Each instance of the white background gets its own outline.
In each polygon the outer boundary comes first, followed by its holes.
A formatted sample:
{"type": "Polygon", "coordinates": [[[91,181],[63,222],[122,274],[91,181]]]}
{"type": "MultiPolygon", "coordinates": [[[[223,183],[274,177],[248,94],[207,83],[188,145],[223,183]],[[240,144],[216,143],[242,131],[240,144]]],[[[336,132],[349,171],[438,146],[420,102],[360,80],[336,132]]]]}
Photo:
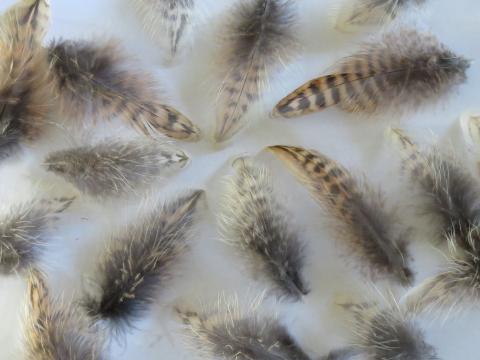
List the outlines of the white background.
{"type": "MultiPolygon", "coordinates": [[[[271,82],[271,90],[264,99],[264,106],[257,106],[249,114],[252,125],[226,147],[214,147],[207,137],[198,144],[178,144],[192,156],[191,165],[161,188],[161,197],[171,198],[178,189],[203,188],[207,190],[208,205],[203,209],[198,231],[192,239],[192,250],[178,270],[178,275],[159,295],[159,300],[145,320],[119,342],[111,341],[110,352],[115,359],[192,359],[192,354],[185,346],[171,312],[171,304],[189,302],[193,307],[214,301],[219,293],[239,294],[242,301],[259,293],[263,283],[252,280],[232,251],[218,240],[214,218],[222,188],[222,178],[230,172],[229,161],[240,154],[256,154],[267,145],[292,144],[320,150],[352,169],[364,173],[374,184],[382,184],[390,203],[398,206],[403,221],[413,227],[411,248],[418,282],[436,273],[444,261],[441,252],[430,245],[431,228],[427,221],[417,217],[413,205],[416,200],[408,196],[408,186],[401,182],[397,158],[385,138],[385,130],[391,125],[404,127],[418,142],[439,141],[454,148],[475,170],[476,153],[465,149],[457,119],[465,110],[478,107],[480,71],[475,60],[468,73],[468,82],[443,99],[401,119],[390,115],[376,119],[364,119],[332,109],[304,118],[288,120],[268,119],[268,113],[278,99],[300,84],[320,74],[338,59],[352,52],[368,34],[341,34],[332,29],[328,14],[334,0],[298,0],[301,24],[297,33],[304,47],[297,59],[271,82]]],[[[217,45],[219,20],[234,0],[204,0],[196,35],[195,46],[182,65],[163,69],[160,52],[143,30],[127,0],[52,0],[53,21],[47,38],[119,39],[128,51],[138,58],[139,66],[154,72],[162,83],[171,103],[197,123],[207,135],[214,118],[213,100],[220,80],[213,56],[217,45]]],[[[258,158],[272,169],[281,199],[289,208],[308,249],[306,276],[313,291],[301,304],[269,304],[304,348],[314,358],[348,342],[348,320],[334,304],[340,300],[361,301],[368,300],[370,285],[364,285],[355,265],[348,261],[325,228],[321,212],[308,195],[273,158],[262,153],[258,158]]],[[[135,211],[143,201],[111,202],[101,205],[85,199],[77,202],[56,227],[44,261],[52,291],[65,299],[77,299],[84,287],[86,276],[93,276],[95,256],[110,232],[128,219],[129,209],[135,211]]],[[[59,179],[44,173],[39,165],[44,154],[51,149],[66,147],[90,137],[99,138],[127,133],[116,121],[88,131],[85,135],[67,128],[54,131],[19,158],[3,163],[0,169],[0,201],[3,211],[12,203],[28,199],[36,193],[42,196],[71,194],[73,190],[59,179]]],[[[425,30],[430,30],[455,51],[473,60],[480,58],[479,28],[480,2],[476,0],[432,0],[408,21],[425,30]]],[[[480,313],[477,308],[447,316],[427,316],[420,322],[429,342],[437,348],[440,359],[478,360],[476,340],[480,338],[480,313]]],[[[21,359],[21,321],[24,311],[25,284],[21,278],[11,277],[0,280],[0,359],[21,359]]],[[[6,8],[12,1],[1,0],[0,8],[6,8]]]]}

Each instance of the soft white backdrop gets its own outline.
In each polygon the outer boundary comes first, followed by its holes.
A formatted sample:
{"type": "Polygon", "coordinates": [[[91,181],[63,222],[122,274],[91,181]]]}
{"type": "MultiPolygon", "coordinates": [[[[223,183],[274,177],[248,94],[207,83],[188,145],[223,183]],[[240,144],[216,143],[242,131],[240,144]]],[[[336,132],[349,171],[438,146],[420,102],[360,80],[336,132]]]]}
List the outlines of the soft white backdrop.
{"type": "MultiPolygon", "coordinates": [[[[242,154],[256,155],[265,146],[275,144],[292,144],[318,149],[353,169],[364,172],[373,183],[382,184],[390,202],[397,205],[406,223],[413,226],[412,249],[418,282],[435,273],[444,261],[441,253],[430,245],[428,239],[431,229],[426,221],[416,218],[406,184],[401,183],[397,158],[385,138],[385,130],[392,125],[403,127],[420,142],[439,141],[456,149],[474,169],[476,154],[465,147],[458,122],[459,116],[467,109],[478,107],[480,71],[475,60],[468,72],[468,82],[447,98],[400,119],[389,116],[373,120],[359,118],[333,109],[299,119],[286,120],[268,119],[268,113],[276,101],[293,88],[324,71],[337,59],[350,53],[368,34],[342,34],[333,30],[329,18],[330,9],[335,0],[297,0],[301,23],[298,31],[303,47],[296,60],[274,79],[262,105],[257,106],[248,114],[253,125],[226,147],[214,147],[207,137],[198,144],[177,144],[189,152],[192,158],[190,166],[159,189],[161,198],[168,198],[184,188],[203,188],[207,190],[208,206],[202,210],[201,224],[192,240],[192,251],[186,256],[177,276],[159,296],[159,300],[147,318],[122,340],[110,344],[111,359],[189,359],[193,356],[184,345],[171,312],[171,305],[176,302],[207,303],[214,301],[219,293],[257,295],[262,289],[261,284],[252,280],[229,248],[218,241],[214,218],[222,188],[222,178],[231,171],[229,165],[231,159],[242,154]]],[[[138,58],[140,66],[155,73],[163,85],[171,103],[197,123],[207,134],[214,118],[213,102],[219,81],[212,58],[217,46],[219,21],[234,0],[203,0],[196,30],[195,46],[182,64],[172,68],[163,68],[159,50],[144,32],[128,0],[51,0],[52,22],[47,38],[98,39],[118,38],[129,52],[138,58]]],[[[314,358],[348,341],[348,322],[334,304],[340,299],[365,301],[372,286],[363,284],[354,266],[344,259],[321,220],[321,212],[308,195],[277,162],[267,155],[261,154],[258,158],[272,169],[281,198],[291,211],[309,250],[306,276],[313,292],[301,304],[270,304],[298,341],[314,358]]],[[[45,266],[53,292],[67,299],[76,299],[84,287],[86,276],[92,276],[94,257],[111,231],[123,222],[145,201],[112,201],[101,206],[90,201],[78,201],[57,225],[45,258],[45,266]]],[[[83,135],[76,129],[61,126],[19,158],[3,163],[0,169],[0,199],[2,210],[39,192],[42,196],[72,194],[72,188],[41,170],[39,163],[46,152],[84,141],[87,137],[118,136],[131,133],[118,122],[103,124],[83,135]]],[[[425,9],[405,20],[425,30],[430,30],[455,51],[473,60],[480,59],[480,27],[478,23],[480,8],[479,0],[428,0],[425,9]]],[[[437,318],[426,316],[421,322],[429,342],[437,348],[440,359],[478,360],[476,341],[480,336],[480,311],[474,308],[465,312],[437,318]]],[[[21,278],[11,277],[0,280],[0,359],[21,359],[21,321],[24,311],[25,284],[21,278]]],[[[1,0],[0,6],[2,10],[14,1],[1,0]]]]}

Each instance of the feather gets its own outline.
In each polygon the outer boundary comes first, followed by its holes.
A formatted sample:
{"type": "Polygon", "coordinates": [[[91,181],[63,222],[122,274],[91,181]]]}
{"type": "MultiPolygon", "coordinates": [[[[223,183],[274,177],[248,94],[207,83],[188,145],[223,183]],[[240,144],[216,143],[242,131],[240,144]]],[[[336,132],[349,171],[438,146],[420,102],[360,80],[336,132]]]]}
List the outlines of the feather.
{"type": "Polygon", "coordinates": [[[222,142],[229,139],[242,129],[245,124],[245,115],[252,104],[259,100],[265,87],[275,69],[288,62],[292,57],[296,43],[293,27],[296,21],[296,14],[293,0],[248,0],[240,2],[232,12],[223,48],[225,54],[221,56],[226,62],[223,66],[225,74],[224,80],[217,99],[217,119],[214,137],[217,142],[222,142]]]}
{"type": "Polygon", "coordinates": [[[24,272],[37,263],[42,253],[47,242],[47,234],[53,223],[57,220],[58,214],[62,212],[69,207],[73,200],[74,199],[61,199],[50,201],[35,200],[12,207],[7,214],[3,215],[0,219],[0,273],[5,275],[20,272],[24,272]]]}
{"type": "Polygon", "coordinates": [[[265,276],[278,293],[292,299],[297,300],[310,292],[302,274],[304,262],[304,245],[292,229],[289,220],[291,216],[275,198],[271,177],[267,169],[256,165],[252,159],[242,158],[235,161],[236,174],[228,183],[228,187],[224,195],[222,211],[220,217],[220,225],[223,238],[227,243],[235,247],[240,255],[244,257],[251,265],[253,274],[265,276]]]}
{"type": "Polygon", "coordinates": [[[56,41],[49,46],[49,57],[54,78],[61,111],[67,116],[82,118],[88,115],[96,117],[111,117],[118,116],[131,125],[141,133],[147,135],[151,135],[159,132],[176,139],[190,141],[195,141],[199,139],[200,135],[199,129],[187,118],[172,107],[162,104],[157,95],[158,91],[157,86],[150,74],[128,69],[126,56],[122,53],[118,46],[112,42],[101,44],[83,41],[56,41]]]}
{"type": "Polygon", "coordinates": [[[238,304],[221,300],[215,308],[200,313],[178,310],[190,336],[195,350],[202,354],[206,358],[210,358],[226,360],[249,360],[253,359],[272,360],[288,359],[293,360],[309,360],[309,358],[301,349],[290,335],[285,327],[280,324],[276,318],[269,316],[261,316],[253,308],[245,313],[239,309],[238,304]]]}
{"type": "Polygon", "coordinates": [[[476,180],[462,164],[462,163],[434,148],[425,153],[419,150],[412,140],[399,129],[395,129],[390,132],[393,139],[399,146],[404,169],[419,190],[424,199],[424,213],[433,214],[442,220],[440,236],[446,238],[454,237],[459,245],[468,249],[467,235],[472,227],[476,227],[480,219],[480,186],[476,180]]]}
{"type": "Polygon", "coordinates": [[[182,168],[188,163],[188,156],[182,151],[156,141],[130,141],[108,140],[92,146],[84,146],[55,152],[48,155],[44,163],[47,170],[56,174],[75,186],[82,192],[98,198],[115,197],[132,193],[140,188],[149,186],[162,176],[168,174],[170,170],[182,168]]]}
{"type": "Polygon", "coordinates": [[[313,197],[329,212],[329,216],[336,222],[337,237],[343,242],[357,258],[367,265],[372,274],[389,278],[403,285],[409,285],[414,277],[408,263],[409,257],[405,231],[397,231],[398,220],[395,216],[394,212],[385,208],[383,195],[380,191],[376,191],[363,181],[358,181],[343,167],[327,157],[317,152],[296,147],[282,146],[273,146],[268,149],[287,165],[299,181],[309,189],[313,197]]]}
{"type": "Polygon", "coordinates": [[[166,58],[167,62],[171,62],[176,58],[178,54],[181,54],[193,39],[193,31],[192,16],[195,9],[195,0],[135,0],[135,5],[147,31],[157,40],[160,46],[167,54],[166,58]]]}
{"type": "Polygon", "coordinates": [[[353,347],[345,347],[347,348],[339,349],[330,352],[329,354],[324,356],[319,359],[321,360],[348,360],[354,358],[358,355],[358,350],[353,347]]]}
{"type": "Polygon", "coordinates": [[[123,330],[144,314],[155,300],[159,289],[165,286],[165,282],[171,277],[173,267],[187,249],[187,237],[193,225],[195,212],[198,202],[203,196],[203,191],[192,191],[163,206],[144,218],[141,223],[133,224],[112,239],[104,252],[100,255],[96,273],[98,277],[95,281],[99,290],[99,294],[91,293],[86,293],[84,298],[83,305],[87,310],[88,314],[96,320],[106,320],[114,325],[114,330],[123,330]]]}
{"type": "Polygon", "coordinates": [[[446,93],[456,85],[463,83],[466,79],[466,71],[470,65],[469,61],[449,50],[432,35],[418,33],[416,30],[405,30],[387,33],[381,39],[364,44],[363,48],[355,54],[342,60],[333,73],[307,82],[279,102],[273,114],[289,118],[320,111],[330,106],[337,105],[344,110],[350,112],[376,113],[393,108],[401,111],[407,106],[415,106],[446,93]]]}
{"type": "Polygon", "coordinates": [[[76,309],[70,305],[51,297],[42,274],[36,270],[31,270],[28,279],[28,311],[25,326],[26,360],[64,360],[68,359],[97,360],[103,359],[103,341],[101,336],[76,309]]]}
{"type": "Polygon", "coordinates": [[[405,12],[415,6],[423,5],[427,0],[342,0],[335,4],[335,20],[336,28],[344,31],[348,31],[355,27],[365,25],[380,25],[392,20],[397,17],[400,13],[405,12]]]}

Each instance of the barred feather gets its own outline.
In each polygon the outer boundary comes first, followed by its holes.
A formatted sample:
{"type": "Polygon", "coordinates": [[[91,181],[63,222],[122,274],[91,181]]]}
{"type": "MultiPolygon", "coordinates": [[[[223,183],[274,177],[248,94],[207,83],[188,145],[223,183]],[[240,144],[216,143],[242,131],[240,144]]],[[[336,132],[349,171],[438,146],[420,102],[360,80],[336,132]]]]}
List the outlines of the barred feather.
{"type": "Polygon", "coordinates": [[[111,117],[118,116],[130,124],[140,132],[146,135],[150,135],[159,132],[176,139],[190,141],[195,141],[199,139],[200,135],[199,129],[188,119],[172,107],[162,104],[157,95],[158,91],[157,86],[150,74],[128,69],[128,61],[117,45],[112,42],[101,44],[83,41],[56,41],[49,46],[49,57],[55,82],[61,110],[65,115],[80,118],[90,115],[96,117],[111,117]]]}
{"type": "Polygon", "coordinates": [[[26,360],[64,360],[68,359],[97,360],[103,359],[103,342],[102,337],[74,307],[51,297],[42,274],[36,270],[31,270],[28,279],[28,312],[25,325],[26,360]]]}
{"type": "Polygon", "coordinates": [[[169,62],[173,61],[179,54],[181,54],[192,40],[193,36],[192,16],[195,9],[195,0],[135,0],[135,5],[147,31],[157,40],[162,49],[167,52],[166,60],[169,62]]]}
{"type": "Polygon", "coordinates": [[[75,186],[82,192],[98,198],[114,197],[126,195],[153,184],[157,180],[175,169],[183,168],[188,163],[188,156],[182,151],[156,141],[129,141],[110,140],[91,146],[86,146],[54,152],[47,156],[44,165],[48,170],[62,177],[67,181],[75,186]]]}
{"type": "Polygon", "coordinates": [[[380,275],[391,279],[404,285],[409,285],[414,277],[408,263],[409,256],[407,248],[406,231],[397,231],[398,220],[392,211],[385,208],[383,194],[372,189],[368,184],[358,181],[343,167],[320,153],[296,147],[282,146],[268,147],[279,159],[286,164],[299,181],[309,189],[313,197],[322,204],[336,223],[337,237],[349,247],[350,251],[366,265],[373,275],[380,275]]]}
{"type": "Polygon", "coordinates": [[[470,65],[469,61],[449,50],[432,35],[419,33],[414,30],[402,30],[388,33],[378,40],[366,43],[359,52],[342,60],[334,73],[310,81],[300,87],[279,102],[274,110],[274,114],[289,118],[320,111],[330,106],[337,105],[344,110],[350,112],[378,113],[391,108],[402,110],[408,106],[415,106],[444,94],[466,80],[466,71],[470,65]]]}
{"type": "Polygon", "coordinates": [[[143,219],[141,223],[131,225],[112,240],[99,259],[96,274],[98,278],[93,280],[97,283],[99,293],[86,293],[83,302],[88,314],[97,320],[107,320],[114,326],[114,330],[123,330],[144,314],[155,301],[158,290],[165,286],[165,282],[171,278],[174,266],[187,249],[187,238],[194,223],[194,216],[198,202],[203,196],[203,191],[193,191],[163,206],[143,219]]]}
{"type": "Polygon", "coordinates": [[[235,161],[236,173],[228,183],[228,187],[224,195],[222,211],[220,217],[220,225],[224,240],[236,248],[239,254],[247,260],[252,268],[252,274],[266,277],[279,294],[297,300],[310,292],[302,274],[304,263],[304,246],[290,224],[290,215],[276,199],[274,193],[271,176],[266,168],[256,165],[252,159],[242,158],[235,161]]]}
{"type": "Polygon", "coordinates": [[[205,358],[211,358],[221,360],[249,360],[253,359],[272,360],[288,359],[293,360],[309,360],[308,356],[304,353],[287,331],[274,317],[266,316],[261,316],[253,309],[244,314],[236,304],[223,301],[219,301],[218,306],[210,311],[205,311],[201,314],[190,311],[179,311],[185,325],[192,340],[192,346],[205,358]]]}
{"type": "Polygon", "coordinates": [[[243,128],[245,124],[245,115],[252,104],[259,100],[262,95],[263,89],[276,69],[290,60],[296,44],[293,30],[296,19],[296,14],[293,0],[247,0],[239,3],[231,14],[223,48],[225,52],[222,58],[226,59],[224,66],[225,78],[217,100],[217,119],[214,137],[217,142],[227,141],[243,128]]]}
{"type": "Polygon", "coordinates": [[[466,168],[458,161],[435,148],[425,153],[421,152],[413,142],[400,130],[396,129],[391,131],[391,135],[400,148],[404,168],[406,172],[419,189],[425,200],[425,213],[430,214],[436,214],[442,221],[440,235],[444,238],[454,237],[459,245],[468,250],[467,235],[472,227],[476,227],[480,220],[480,186],[466,168]]]}
{"type": "Polygon", "coordinates": [[[46,236],[59,214],[69,207],[73,199],[60,199],[51,201],[34,200],[11,208],[8,213],[0,218],[0,274],[23,273],[31,267],[36,264],[44,250],[47,240],[46,236]]]}

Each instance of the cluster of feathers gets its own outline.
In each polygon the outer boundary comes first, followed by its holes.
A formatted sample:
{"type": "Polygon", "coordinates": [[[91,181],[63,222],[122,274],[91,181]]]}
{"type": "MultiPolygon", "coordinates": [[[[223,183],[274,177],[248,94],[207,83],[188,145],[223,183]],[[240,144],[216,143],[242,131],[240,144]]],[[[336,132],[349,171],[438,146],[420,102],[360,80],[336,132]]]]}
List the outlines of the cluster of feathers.
{"type": "MultiPolygon", "coordinates": [[[[49,0],[22,0],[1,15],[0,28],[0,160],[19,154],[25,145],[34,146],[52,124],[53,113],[82,125],[88,120],[122,119],[140,134],[135,140],[106,139],[95,143],[50,152],[43,160],[43,169],[74,187],[78,197],[88,196],[99,201],[136,195],[189,164],[189,154],[158,137],[163,136],[182,141],[200,141],[201,131],[187,116],[164,101],[153,75],[139,69],[115,41],[97,42],[57,39],[45,45],[43,41],[48,29],[50,9],[49,0]]],[[[35,199],[12,207],[0,215],[0,274],[18,274],[27,280],[27,308],[24,324],[25,358],[47,360],[106,359],[106,338],[126,332],[149,313],[179,272],[177,266],[187,255],[204,191],[193,189],[164,203],[157,203],[150,212],[111,235],[93,263],[89,283],[77,301],[67,301],[52,295],[42,269],[42,256],[54,233],[55,224],[76,198],[35,199]]],[[[426,343],[415,316],[426,310],[455,306],[461,301],[480,301],[480,185],[459,160],[436,149],[422,150],[401,130],[393,129],[390,137],[398,146],[403,172],[416,191],[422,212],[437,224],[436,246],[449,249],[449,264],[437,275],[410,289],[404,302],[354,304],[344,305],[353,321],[350,343],[323,356],[323,360],[367,359],[426,360],[438,359],[434,349],[426,343]]],[[[312,113],[334,106],[351,113],[378,114],[423,104],[444,95],[465,81],[469,62],[440,43],[434,36],[403,28],[365,44],[360,50],[337,63],[331,73],[307,82],[278,103],[272,114],[290,118],[312,113]]],[[[405,288],[414,284],[408,227],[403,225],[395,209],[387,204],[385,192],[322,153],[296,146],[277,145],[266,148],[287,167],[321,207],[319,214],[349,257],[355,261],[368,281],[385,280],[405,288]]],[[[260,281],[276,301],[299,302],[311,292],[306,272],[308,250],[276,190],[269,170],[252,158],[244,157],[233,161],[234,172],[226,181],[217,223],[223,241],[232,248],[253,279],[260,281]]],[[[259,103],[276,71],[293,60],[296,48],[297,3],[292,0],[244,0],[234,5],[222,25],[220,83],[216,101],[215,143],[228,141],[247,126],[249,109],[259,103]]],[[[236,301],[221,299],[215,307],[197,311],[176,308],[190,343],[205,358],[247,360],[314,360],[275,315],[264,315],[255,304],[244,312],[236,301]]],[[[186,54],[193,41],[198,4],[195,0],[133,0],[146,29],[164,53],[166,62],[173,63],[186,54]]],[[[343,30],[389,22],[411,7],[424,5],[425,0],[350,0],[337,3],[335,25],[343,30]]],[[[473,117],[470,131],[480,133],[473,117]]]]}

